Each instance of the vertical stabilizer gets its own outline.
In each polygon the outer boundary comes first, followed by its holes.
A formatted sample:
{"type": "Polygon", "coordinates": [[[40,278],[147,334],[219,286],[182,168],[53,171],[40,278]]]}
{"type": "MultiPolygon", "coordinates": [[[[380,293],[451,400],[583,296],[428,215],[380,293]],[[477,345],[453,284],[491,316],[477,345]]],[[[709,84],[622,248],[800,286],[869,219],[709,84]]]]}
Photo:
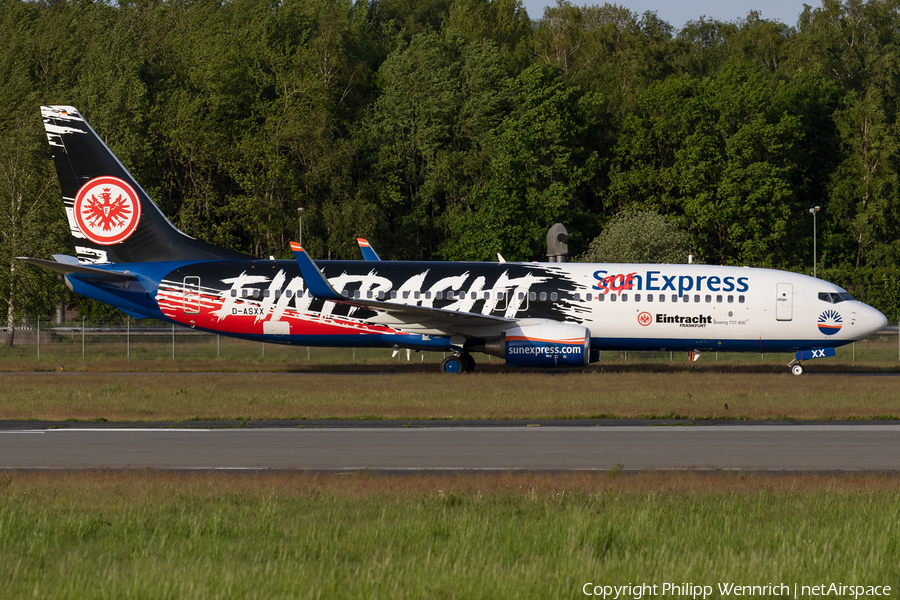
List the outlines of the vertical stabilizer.
{"type": "Polygon", "coordinates": [[[186,235],[170,222],[77,110],[69,106],[44,106],[40,109],[60,184],[67,217],[79,260],[86,263],[171,261],[176,260],[206,260],[246,258],[244,254],[211,245],[186,235]]]}

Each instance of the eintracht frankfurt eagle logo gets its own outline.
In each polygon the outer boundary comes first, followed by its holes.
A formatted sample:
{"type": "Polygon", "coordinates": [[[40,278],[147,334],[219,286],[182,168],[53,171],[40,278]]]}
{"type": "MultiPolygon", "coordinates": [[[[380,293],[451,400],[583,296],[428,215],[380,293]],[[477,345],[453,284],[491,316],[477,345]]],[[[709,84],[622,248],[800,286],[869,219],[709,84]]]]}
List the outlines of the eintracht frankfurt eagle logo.
{"type": "Polygon", "coordinates": [[[86,238],[98,244],[109,245],[120,243],[132,235],[139,223],[141,212],[140,203],[134,189],[126,182],[114,177],[105,176],[91,179],[77,193],[73,207],[74,218],[80,230],[86,238]]]}

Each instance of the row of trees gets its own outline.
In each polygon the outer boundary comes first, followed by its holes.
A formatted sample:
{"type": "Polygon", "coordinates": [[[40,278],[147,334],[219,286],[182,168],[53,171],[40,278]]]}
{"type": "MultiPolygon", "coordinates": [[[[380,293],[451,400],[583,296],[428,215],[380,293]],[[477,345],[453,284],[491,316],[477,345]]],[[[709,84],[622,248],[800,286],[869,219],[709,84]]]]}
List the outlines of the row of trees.
{"type": "Polygon", "coordinates": [[[509,260],[540,259],[548,226],[562,221],[570,231],[570,250],[579,255],[615,216],[637,210],[657,211],[683,232],[695,261],[798,269],[812,264],[812,206],[822,206],[818,219],[819,265],[887,269],[900,259],[898,104],[900,100],[900,0],[824,0],[820,7],[804,9],[795,26],[761,19],[755,12],[735,23],[698,19],[677,32],[653,13],[638,14],[617,5],[577,6],[565,1],[529,17],[518,0],[140,0],[111,3],[82,0],[0,0],[0,228],[0,292],[10,311],[46,311],[62,290],[55,280],[16,265],[13,256],[69,253],[66,226],[39,117],[40,103],[71,104],[78,107],[171,219],[188,234],[253,254],[287,256],[289,240],[298,236],[297,208],[303,207],[304,243],[317,258],[356,258],[355,236],[368,237],[385,259],[492,259],[498,251],[509,260]]]}

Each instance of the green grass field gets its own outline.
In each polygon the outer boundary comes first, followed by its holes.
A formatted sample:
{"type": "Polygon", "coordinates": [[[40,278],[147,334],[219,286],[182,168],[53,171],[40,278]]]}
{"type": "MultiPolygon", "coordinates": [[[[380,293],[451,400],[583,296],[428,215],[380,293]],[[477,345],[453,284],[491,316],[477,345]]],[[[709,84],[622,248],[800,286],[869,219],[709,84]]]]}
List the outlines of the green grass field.
{"type": "MultiPolygon", "coordinates": [[[[413,352],[408,357],[405,349],[395,358],[388,349],[312,348],[257,343],[176,328],[174,337],[167,328],[135,329],[127,336],[124,330],[113,333],[88,331],[83,340],[77,327],[64,334],[42,333],[40,350],[33,330],[19,334],[19,341],[13,349],[0,348],[0,371],[56,370],[61,366],[67,370],[110,371],[132,370],[137,371],[300,371],[328,369],[349,370],[421,370],[433,373],[446,354],[439,352],[413,352]]],[[[897,334],[877,335],[837,349],[837,357],[806,363],[812,371],[859,370],[900,371],[900,350],[897,334]]],[[[691,367],[684,352],[618,352],[606,351],[592,369],[618,369],[683,370],[691,367]]],[[[703,353],[694,366],[699,369],[738,369],[762,372],[784,371],[793,353],[703,353]]],[[[474,354],[480,371],[501,369],[502,360],[482,354],[474,354]]]]}
{"type": "Polygon", "coordinates": [[[894,378],[858,377],[843,375],[813,376],[818,373],[900,372],[896,336],[878,336],[838,349],[838,357],[806,362],[807,375],[796,377],[787,375],[788,354],[703,354],[698,362],[689,365],[686,354],[662,352],[606,352],[602,360],[586,369],[552,373],[523,371],[505,367],[495,358],[477,354],[478,372],[460,376],[444,376],[436,369],[444,353],[413,353],[392,358],[390,350],[313,348],[266,345],[210,335],[176,336],[173,360],[172,337],[158,331],[144,337],[133,331],[126,348],[125,334],[86,337],[83,358],[80,338],[74,329],[69,337],[57,335],[52,343],[44,343],[39,359],[35,342],[0,351],[0,379],[5,389],[0,418],[55,420],[190,420],[366,418],[389,419],[444,419],[685,417],[707,419],[845,419],[900,418],[900,403],[894,378]],[[58,375],[26,376],[18,373],[61,371],[58,375]],[[162,378],[149,372],[171,373],[162,378]]]}
{"type": "MultiPolygon", "coordinates": [[[[525,473],[392,476],[290,472],[259,474],[132,472],[0,472],[0,598],[556,598],[583,597],[583,584],[673,583],[766,585],[770,583],[891,585],[894,599],[900,582],[900,479],[893,474],[771,475],[752,473],[604,473],[525,473]]],[[[897,378],[814,373],[857,371],[897,371],[896,338],[876,339],[840,350],[837,358],[807,364],[809,375],[788,376],[783,355],[704,355],[692,370],[685,356],[651,353],[607,353],[599,365],[583,371],[556,374],[517,372],[479,355],[479,372],[456,377],[437,374],[438,353],[413,354],[411,362],[381,350],[310,349],[263,345],[205,336],[176,340],[176,359],[171,359],[171,338],[129,344],[97,338],[81,360],[80,339],[44,346],[38,360],[35,345],[18,347],[0,356],[0,419],[143,421],[213,419],[405,419],[639,417],[675,417],[729,419],[841,419],[900,418],[897,378]]]]}
{"type": "Polygon", "coordinates": [[[0,375],[3,392],[0,419],[147,421],[302,419],[475,419],[667,418],[726,419],[841,419],[900,418],[900,397],[897,377],[838,375],[805,375],[709,372],[684,371],[667,373],[589,371],[556,375],[500,372],[453,376],[438,373],[348,374],[266,373],[49,373],[0,375]]]}
{"type": "Polygon", "coordinates": [[[123,473],[8,473],[0,476],[0,581],[6,598],[556,598],[581,597],[584,583],[607,584],[686,582],[715,586],[719,582],[759,585],[780,582],[814,585],[831,582],[892,586],[894,599],[900,574],[900,478],[882,475],[845,475],[841,476],[724,474],[534,474],[402,476],[286,474],[246,475],[127,472],[123,473]]]}

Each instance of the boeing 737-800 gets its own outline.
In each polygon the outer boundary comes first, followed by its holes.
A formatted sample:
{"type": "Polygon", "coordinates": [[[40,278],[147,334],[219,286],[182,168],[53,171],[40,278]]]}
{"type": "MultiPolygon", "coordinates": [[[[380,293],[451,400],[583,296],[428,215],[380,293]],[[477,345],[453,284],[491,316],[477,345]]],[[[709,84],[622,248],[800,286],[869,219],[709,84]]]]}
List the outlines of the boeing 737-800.
{"type": "Polygon", "coordinates": [[[812,277],[777,270],[702,265],[434,262],[384,261],[367,251],[365,261],[313,261],[299,245],[292,244],[295,260],[262,259],[208,244],[183,234],[165,216],[74,107],[45,106],[42,112],[77,256],[54,255],[54,261],[24,257],[25,261],[62,273],[71,291],[112,305],[135,318],[154,318],[239,338],[304,346],[383,347],[450,352],[440,368],[449,374],[473,369],[473,350],[502,357],[508,365],[528,367],[573,367],[597,361],[602,350],[653,350],[753,352],[797,352],[791,368],[800,375],[804,359],[834,355],[834,348],[875,333],[887,323],[884,314],[854,299],[840,287],[812,277]]]}

